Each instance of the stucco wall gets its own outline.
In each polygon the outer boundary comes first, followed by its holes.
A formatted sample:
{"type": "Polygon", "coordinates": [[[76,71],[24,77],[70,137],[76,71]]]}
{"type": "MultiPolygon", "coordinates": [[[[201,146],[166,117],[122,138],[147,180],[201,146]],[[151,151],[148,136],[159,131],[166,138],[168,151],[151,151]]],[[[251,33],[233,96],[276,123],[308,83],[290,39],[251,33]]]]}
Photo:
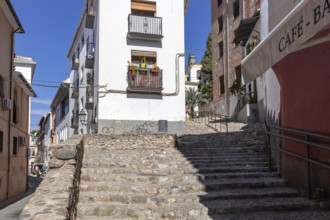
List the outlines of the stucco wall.
{"type": "MultiPolygon", "coordinates": [[[[184,53],[184,5],[182,0],[178,0],[156,1],[157,7],[157,16],[163,18],[162,22],[163,33],[164,37],[161,42],[146,41],[140,40],[132,40],[127,38],[127,18],[130,13],[131,9],[130,1],[114,1],[100,0],[98,27],[98,38],[99,44],[97,49],[98,53],[98,69],[99,75],[98,84],[103,85],[108,84],[108,89],[119,90],[126,90],[127,86],[127,63],[131,58],[131,50],[153,51],[157,52],[157,64],[163,71],[163,93],[170,93],[175,92],[175,61],[176,53],[184,53]]],[[[99,97],[99,120],[117,120],[150,121],[166,120],[174,122],[185,122],[184,63],[184,58],[180,58],[180,91],[178,96],[156,96],[148,94],[131,94],[133,95],[109,93],[99,97]]]]}
{"type": "MultiPolygon", "coordinates": [[[[8,21],[0,7],[0,48],[1,46],[0,55],[0,74],[5,80],[10,78],[9,72],[10,74],[10,64],[11,56],[10,58],[11,50],[11,35],[12,29],[8,22],[8,21]]],[[[3,153],[0,152],[0,183],[1,181],[0,188],[0,202],[6,200],[7,182],[8,158],[8,147],[10,144],[8,138],[8,129],[9,111],[4,111],[1,105],[0,108],[0,129],[3,133],[3,153]]],[[[4,81],[4,93],[5,97],[9,97],[9,81],[4,81]]]]}
{"type": "MultiPolygon", "coordinates": [[[[327,113],[330,112],[330,89],[329,85],[330,77],[329,73],[330,65],[328,59],[330,55],[330,43],[324,43],[316,46],[301,50],[286,57],[273,67],[279,79],[282,90],[281,97],[282,104],[281,109],[282,115],[281,119],[283,127],[287,127],[291,128],[304,130],[323,134],[330,135],[330,115],[327,113]]],[[[285,176],[295,185],[301,185],[298,180],[302,176],[306,175],[304,162],[287,156],[283,156],[283,171],[285,176]],[[302,172],[290,172],[294,170],[294,169],[302,172]]],[[[330,157],[330,153],[313,147],[311,151],[313,157],[320,160],[329,161],[330,157]]],[[[287,142],[282,142],[283,147],[299,153],[305,154],[306,146],[287,142]]],[[[319,172],[315,172],[313,178],[320,179],[318,184],[330,186],[329,170],[322,180],[319,172]]]]}

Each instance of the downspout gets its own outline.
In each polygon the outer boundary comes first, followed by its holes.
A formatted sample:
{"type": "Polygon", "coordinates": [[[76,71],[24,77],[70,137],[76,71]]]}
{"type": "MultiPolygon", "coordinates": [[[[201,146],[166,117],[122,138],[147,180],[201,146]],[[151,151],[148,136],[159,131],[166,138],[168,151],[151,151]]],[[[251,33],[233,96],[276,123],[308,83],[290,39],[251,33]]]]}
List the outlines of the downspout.
{"type": "Polygon", "coordinates": [[[179,68],[180,70],[179,65],[179,59],[180,57],[184,57],[185,56],[184,53],[178,53],[176,54],[175,65],[175,76],[176,88],[174,93],[162,93],[163,96],[176,96],[179,94],[180,88],[180,84],[179,78],[180,80],[179,72],[180,74],[179,68]]]}
{"type": "Polygon", "coordinates": [[[230,51],[229,44],[229,11],[228,4],[229,4],[228,0],[227,0],[226,9],[226,14],[227,12],[226,19],[226,48],[227,52],[226,57],[226,64],[227,74],[225,74],[226,78],[225,83],[226,81],[225,91],[225,95],[226,109],[226,113],[227,117],[231,117],[229,116],[230,106],[230,101],[228,96],[229,80],[229,74],[230,70],[229,65],[229,55],[230,51]]]}
{"type": "MultiPolygon", "coordinates": [[[[175,92],[171,93],[161,93],[161,95],[166,96],[176,96],[178,95],[180,90],[179,71],[179,58],[184,56],[184,53],[178,53],[176,54],[175,63],[175,86],[176,84],[175,92]]],[[[106,89],[105,87],[106,92],[112,93],[127,94],[127,92],[130,90],[118,90],[106,89]]],[[[145,92],[149,92],[149,90],[139,90],[145,92]]]]}
{"type": "MultiPolygon", "coordinates": [[[[7,177],[7,187],[6,198],[8,201],[9,197],[9,190],[10,180],[9,182],[10,176],[10,166],[11,148],[11,125],[12,115],[12,111],[10,108],[9,112],[8,129],[8,158],[7,177]]],[[[11,45],[10,64],[10,69],[9,71],[10,75],[10,79],[9,83],[10,87],[9,95],[9,99],[12,100],[12,96],[13,80],[13,73],[14,67],[13,69],[14,63],[14,35],[21,27],[19,26],[18,28],[11,33],[11,45]]]]}

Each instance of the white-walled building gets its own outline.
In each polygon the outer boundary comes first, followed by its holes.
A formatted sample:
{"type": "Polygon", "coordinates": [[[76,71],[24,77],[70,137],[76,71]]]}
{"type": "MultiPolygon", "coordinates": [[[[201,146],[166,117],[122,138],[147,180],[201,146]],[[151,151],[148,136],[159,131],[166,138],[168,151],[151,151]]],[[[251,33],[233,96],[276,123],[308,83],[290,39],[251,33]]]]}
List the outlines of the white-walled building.
{"type": "Polygon", "coordinates": [[[124,0],[120,1],[98,0],[86,0],[86,7],[77,30],[67,57],[72,61],[70,80],[71,84],[70,94],[71,98],[70,105],[70,115],[77,115],[82,109],[86,109],[88,115],[87,122],[83,124],[79,122],[77,128],[78,133],[88,133],[95,132],[108,134],[133,133],[145,132],[150,133],[165,132],[174,133],[179,132],[185,127],[185,102],[184,51],[184,16],[189,0],[169,0],[165,1],[157,0],[150,1],[124,0]]]}
{"type": "Polygon", "coordinates": [[[69,113],[69,102],[70,96],[69,98],[70,77],[62,82],[57,92],[54,97],[50,107],[51,107],[52,111],[52,120],[54,124],[51,128],[52,128],[54,135],[53,135],[55,140],[51,143],[57,144],[61,142],[66,140],[74,134],[74,124],[73,114],[72,117],[69,113]]]}

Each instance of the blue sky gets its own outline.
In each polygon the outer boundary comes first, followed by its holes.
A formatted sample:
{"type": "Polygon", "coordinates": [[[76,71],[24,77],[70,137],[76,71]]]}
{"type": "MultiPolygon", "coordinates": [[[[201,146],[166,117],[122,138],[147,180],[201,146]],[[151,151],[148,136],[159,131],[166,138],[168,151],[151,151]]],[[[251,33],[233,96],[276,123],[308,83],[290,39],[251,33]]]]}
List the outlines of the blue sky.
{"type": "MultiPolygon", "coordinates": [[[[33,86],[38,96],[32,99],[31,120],[31,129],[35,129],[42,115],[50,111],[50,103],[54,96],[61,81],[69,77],[70,69],[70,63],[66,56],[82,13],[84,5],[84,0],[58,0],[54,1],[48,0],[34,0],[30,1],[24,0],[13,0],[11,1],[26,32],[25,34],[16,34],[15,43],[15,51],[17,55],[32,57],[37,63],[33,84],[55,86],[51,87],[33,86]]],[[[196,55],[198,63],[202,59],[205,49],[207,37],[211,27],[210,10],[210,0],[190,0],[190,4],[186,15],[185,30],[185,52],[187,56],[190,53],[196,55]]]]}

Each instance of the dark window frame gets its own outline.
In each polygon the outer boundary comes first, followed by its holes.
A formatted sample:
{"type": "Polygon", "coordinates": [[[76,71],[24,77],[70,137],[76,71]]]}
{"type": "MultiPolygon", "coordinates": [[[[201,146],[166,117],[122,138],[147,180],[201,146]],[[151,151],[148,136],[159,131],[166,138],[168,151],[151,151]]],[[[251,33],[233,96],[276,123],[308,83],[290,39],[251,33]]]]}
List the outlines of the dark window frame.
{"type": "Polygon", "coordinates": [[[221,96],[222,95],[225,93],[225,84],[224,75],[223,75],[219,77],[219,88],[220,86],[219,90],[221,96]]]}
{"type": "Polygon", "coordinates": [[[1,75],[0,77],[0,98],[3,98],[4,96],[4,79],[1,75]]]}
{"type": "Polygon", "coordinates": [[[4,152],[3,151],[3,131],[0,131],[0,153],[4,152]]]}
{"type": "Polygon", "coordinates": [[[219,34],[223,29],[223,15],[221,15],[218,19],[218,29],[219,27],[218,31],[219,29],[219,34]]]}
{"type": "Polygon", "coordinates": [[[238,17],[240,14],[240,5],[239,0],[237,0],[233,2],[233,12],[234,18],[238,17]]]}
{"type": "Polygon", "coordinates": [[[18,138],[17,137],[13,137],[13,155],[18,155],[18,138]]]}
{"type": "Polygon", "coordinates": [[[222,6],[223,1],[224,0],[217,0],[217,2],[218,8],[221,4],[222,6]]]}
{"type": "Polygon", "coordinates": [[[236,79],[241,80],[242,75],[241,70],[241,65],[239,65],[235,67],[235,75],[236,79]]]}
{"type": "Polygon", "coordinates": [[[218,56],[219,54],[219,58],[222,58],[224,55],[224,45],[222,40],[218,45],[219,52],[218,56]]]}

